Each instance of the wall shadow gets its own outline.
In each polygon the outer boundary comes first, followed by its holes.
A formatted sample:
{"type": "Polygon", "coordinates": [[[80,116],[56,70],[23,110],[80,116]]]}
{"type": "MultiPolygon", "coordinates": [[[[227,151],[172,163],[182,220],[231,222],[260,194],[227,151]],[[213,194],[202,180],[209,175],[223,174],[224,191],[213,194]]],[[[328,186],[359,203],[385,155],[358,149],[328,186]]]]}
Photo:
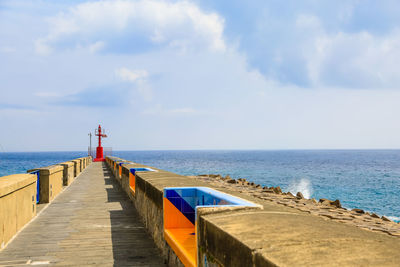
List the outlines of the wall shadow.
{"type": "Polygon", "coordinates": [[[107,201],[110,203],[117,203],[120,205],[110,205],[115,208],[109,210],[110,215],[112,244],[113,248],[114,266],[166,266],[159,250],[155,245],[153,240],[147,232],[145,227],[140,218],[140,217],[133,204],[114,177],[111,171],[106,167],[104,162],[103,169],[105,178],[105,184],[113,186],[110,188],[106,188],[107,196],[107,201]]]}

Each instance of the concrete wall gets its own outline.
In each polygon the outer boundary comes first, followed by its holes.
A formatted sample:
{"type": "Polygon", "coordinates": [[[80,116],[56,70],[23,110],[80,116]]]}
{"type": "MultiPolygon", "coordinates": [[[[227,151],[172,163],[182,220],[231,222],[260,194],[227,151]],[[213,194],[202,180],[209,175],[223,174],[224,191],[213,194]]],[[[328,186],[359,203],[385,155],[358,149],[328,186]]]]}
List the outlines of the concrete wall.
{"type": "Polygon", "coordinates": [[[86,158],[80,158],[81,162],[81,171],[83,171],[86,167],[86,158]]]}
{"type": "Polygon", "coordinates": [[[59,165],[53,165],[51,166],[28,170],[28,172],[39,170],[40,180],[40,203],[48,203],[52,201],[63,189],[63,173],[64,167],[59,165]]]}
{"type": "Polygon", "coordinates": [[[131,168],[142,166],[140,165],[132,162],[129,164],[123,164],[122,167],[122,172],[120,181],[123,189],[126,193],[132,200],[133,196],[130,191],[129,180],[130,167],[131,168]]]}
{"type": "MultiPolygon", "coordinates": [[[[262,205],[263,209],[247,208],[234,208],[198,209],[196,224],[197,250],[197,262],[199,266],[319,266],[325,265],[340,266],[397,266],[400,261],[400,238],[370,231],[353,226],[311,215],[305,212],[250,196],[236,191],[232,191],[222,185],[218,187],[205,182],[154,168],[158,172],[138,172],[136,176],[136,189],[134,195],[129,189],[129,169],[136,167],[149,167],[131,162],[123,165],[122,174],[119,180],[123,189],[128,195],[141,216],[156,245],[161,249],[163,255],[169,266],[183,266],[174,252],[165,241],[163,231],[163,188],[168,187],[206,186],[253,202],[262,205]]],[[[113,163],[122,159],[110,157],[106,159],[107,166],[113,167],[113,163]]]]}
{"type": "Polygon", "coordinates": [[[76,159],[80,161],[80,171],[81,173],[84,169],[84,163],[82,158],[80,158],[76,159]]]}
{"type": "Polygon", "coordinates": [[[74,175],[74,162],[69,161],[69,162],[60,163],[59,165],[63,166],[63,186],[67,186],[72,183],[73,180],[75,176],[74,175]]]}
{"type": "Polygon", "coordinates": [[[30,174],[17,174],[9,176],[0,177],[0,248],[3,248],[18,231],[36,215],[36,175],[30,174]]]}
{"type": "Polygon", "coordinates": [[[70,161],[74,162],[74,176],[77,177],[81,172],[81,161],[78,159],[74,159],[76,160],[72,160],[70,161]]]}
{"type": "MultiPolygon", "coordinates": [[[[37,174],[16,174],[14,175],[0,177],[0,250],[4,247],[18,231],[36,215],[37,174]]],[[[81,172],[81,168],[88,166],[91,161],[91,157],[85,157],[83,158],[74,160],[56,165],[29,170],[26,172],[39,171],[40,181],[40,203],[49,203],[63,190],[63,186],[67,186],[71,183],[75,176],[81,172]]]]}
{"type": "MultiPolygon", "coordinates": [[[[147,173],[137,173],[136,178],[136,191],[134,195],[132,193],[129,189],[129,172],[130,168],[139,167],[147,167],[149,166],[133,163],[128,164],[123,164],[121,179],[117,176],[117,172],[113,171],[115,177],[120,182],[123,189],[132,201],[141,216],[144,223],[156,244],[161,250],[164,258],[167,260],[169,266],[184,266],[171,248],[166,242],[164,238],[163,217],[163,188],[173,186],[207,186],[207,183],[202,183],[192,179],[169,172],[151,167],[152,169],[157,170],[157,172],[147,173]]],[[[114,163],[124,161],[118,158],[112,157],[113,158],[108,157],[106,162],[110,169],[114,169],[114,163]]]]}

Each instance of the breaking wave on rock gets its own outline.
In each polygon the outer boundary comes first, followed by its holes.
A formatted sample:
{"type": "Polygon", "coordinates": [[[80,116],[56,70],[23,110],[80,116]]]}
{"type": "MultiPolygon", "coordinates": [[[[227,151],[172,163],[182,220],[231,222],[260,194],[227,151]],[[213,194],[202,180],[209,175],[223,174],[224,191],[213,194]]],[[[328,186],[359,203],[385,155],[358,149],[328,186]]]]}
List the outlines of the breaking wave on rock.
{"type": "Polygon", "coordinates": [[[310,199],[313,193],[313,191],[311,183],[309,179],[303,178],[302,179],[295,181],[289,184],[288,191],[295,195],[298,193],[296,192],[300,192],[303,194],[304,198],[310,199]]]}

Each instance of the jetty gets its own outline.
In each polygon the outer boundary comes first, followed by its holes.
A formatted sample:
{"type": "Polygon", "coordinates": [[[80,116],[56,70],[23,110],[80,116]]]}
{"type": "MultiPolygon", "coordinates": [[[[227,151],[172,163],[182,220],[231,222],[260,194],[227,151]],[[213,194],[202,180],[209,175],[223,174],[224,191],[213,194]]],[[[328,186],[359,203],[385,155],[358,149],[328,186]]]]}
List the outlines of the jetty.
{"type": "MultiPolygon", "coordinates": [[[[105,162],[93,162],[90,156],[55,165],[31,170],[26,174],[17,174],[0,178],[0,241],[2,245],[0,252],[0,266],[166,266],[390,266],[400,266],[400,238],[395,231],[385,232],[362,228],[298,209],[254,195],[246,194],[245,189],[232,182],[217,182],[197,177],[188,177],[115,157],[107,157],[105,162]],[[238,190],[232,190],[231,184],[237,186],[238,190]]],[[[386,223],[398,227],[395,222],[382,222],[382,218],[370,218],[378,226],[386,223]]],[[[265,190],[265,194],[274,194],[283,199],[291,197],[281,193],[265,190]]],[[[326,206],[325,210],[340,213],[340,209],[326,206]]]]}
{"type": "Polygon", "coordinates": [[[107,169],[104,163],[93,163],[84,170],[73,183],[54,199],[52,203],[43,208],[39,215],[26,226],[0,254],[0,266],[48,265],[63,266],[130,266],[134,265],[141,266],[165,266],[160,253],[147,233],[139,215],[131,204],[129,199],[122,191],[118,183],[107,169]]]}

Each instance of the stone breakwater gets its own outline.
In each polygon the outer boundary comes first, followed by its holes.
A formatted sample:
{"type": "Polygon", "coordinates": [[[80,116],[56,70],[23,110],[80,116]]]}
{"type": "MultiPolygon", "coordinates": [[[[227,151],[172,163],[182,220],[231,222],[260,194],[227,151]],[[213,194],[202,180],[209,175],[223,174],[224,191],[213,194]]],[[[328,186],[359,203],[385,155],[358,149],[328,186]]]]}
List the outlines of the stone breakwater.
{"type": "Polygon", "coordinates": [[[356,226],[365,230],[385,233],[400,238],[400,224],[392,221],[383,215],[381,217],[374,213],[370,213],[360,209],[354,209],[350,210],[346,209],[341,206],[340,200],[319,199],[319,202],[315,199],[304,199],[302,192],[297,192],[296,196],[289,192],[283,192],[280,187],[263,187],[259,184],[251,182],[244,178],[233,179],[229,176],[224,177],[216,174],[202,174],[204,175],[188,176],[188,177],[204,181],[214,185],[261,199],[302,211],[328,220],[332,220],[346,224],[356,226]]]}

